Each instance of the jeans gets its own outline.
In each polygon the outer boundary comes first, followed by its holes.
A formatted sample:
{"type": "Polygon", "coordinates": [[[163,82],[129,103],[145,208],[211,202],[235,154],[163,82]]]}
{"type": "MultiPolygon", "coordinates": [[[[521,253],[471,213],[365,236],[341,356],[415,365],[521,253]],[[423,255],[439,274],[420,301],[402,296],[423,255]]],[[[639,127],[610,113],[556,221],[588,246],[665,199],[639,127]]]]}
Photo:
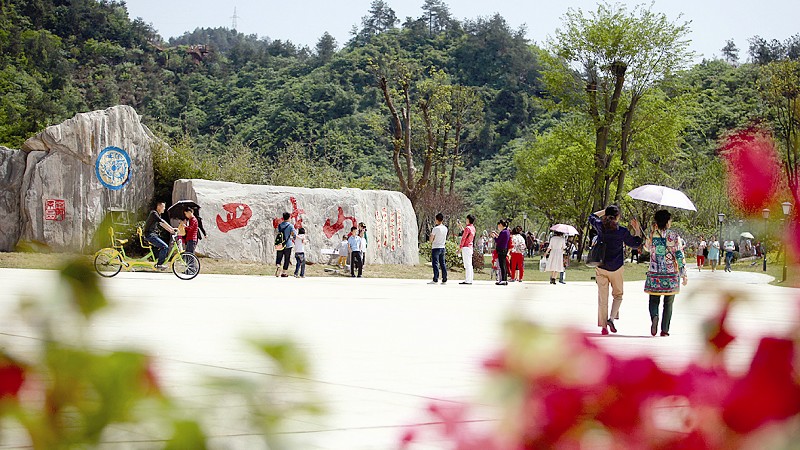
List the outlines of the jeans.
{"type": "Polygon", "coordinates": [[[197,246],[198,241],[196,240],[190,240],[185,242],[185,252],[194,254],[197,246]]]}
{"type": "Polygon", "coordinates": [[[727,251],[725,253],[725,270],[727,271],[731,271],[731,264],[734,255],[733,252],[727,251]]]}
{"type": "Polygon", "coordinates": [[[152,234],[147,236],[147,241],[154,246],[157,251],[157,265],[163,265],[166,259],[167,255],[168,246],[159,236],[152,234]]]}
{"type": "Polygon", "coordinates": [[[461,250],[463,263],[465,270],[465,283],[472,283],[474,278],[473,261],[473,247],[462,247],[461,250]]]}
{"type": "Polygon", "coordinates": [[[299,271],[300,277],[304,277],[306,265],[305,255],[303,251],[295,254],[296,264],[295,272],[294,270],[294,275],[297,276],[299,271]]]}
{"type": "Polygon", "coordinates": [[[445,248],[434,248],[432,250],[431,257],[433,269],[433,281],[436,282],[438,281],[441,268],[442,279],[443,283],[447,281],[447,272],[445,264],[445,248]]]}
{"type": "Polygon", "coordinates": [[[360,251],[352,251],[351,254],[351,276],[356,276],[355,272],[356,266],[358,269],[358,277],[362,276],[363,267],[361,262],[362,260],[360,251]]]}
{"type": "Polygon", "coordinates": [[[500,271],[500,282],[506,282],[508,275],[508,265],[507,267],[508,262],[507,257],[508,253],[508,249],[497,249],[498,260],[498,264],[500,271]]]}
{"type": "MultiPolygon", "coordinates": [[[[668,333],[673,309],[674,295],[664,295],[663,312],[661,322],[661,331],[668,333]]],[[[656,295],[649,295],[649,308],[651,319],[659,316],[658,311],[660,301],[662,296],[656,295]]]]}

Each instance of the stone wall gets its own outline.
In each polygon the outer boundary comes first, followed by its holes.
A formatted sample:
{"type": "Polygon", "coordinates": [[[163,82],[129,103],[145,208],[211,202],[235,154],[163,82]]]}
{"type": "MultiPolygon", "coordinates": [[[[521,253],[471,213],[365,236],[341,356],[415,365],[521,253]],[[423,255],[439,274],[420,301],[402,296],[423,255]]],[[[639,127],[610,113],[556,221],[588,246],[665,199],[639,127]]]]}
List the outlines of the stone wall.
{"type": "Polygon", "coordinates": [[[343,234],[348,233],[353,223],[364,222],[368,230],[367,264],[401,264],[414,265],[419,263],[416,216],[408,198],[400,192],[351,189],[313,189],[294,187],[251,185],[193,179],[176,181],[173,190],[173,202],[180,200],[193,200],[201,206],[200,214],[209,237],[200,241],[198,252],[214,258],[274,263],[275,257],[274,245],[275,229],[283,212],[292,212],[292,223],[305,228],[310,243],[306,250],[306,259],[311,262],[327,262],[329,257],[322,254],[322,249],[339,248],[343,234]]]}
{"type": "Polygon", "coordinates": [[[58,125],[51,126],[26,141],[21,150],[0,149],[0,251],[11,251],[20,240],[41,242],[54,251],[81,251],[88,249],[98,227],[111,207],[136,212],[145,209],[152,198],[154,186],[151,150],[158,142],[149,130],[144,126],[133,108],[126,106],[117,106],[105,110],[82,113],[58,125]],[[15,229],[10,222],[14,222],[18,225],[15,229]]]}

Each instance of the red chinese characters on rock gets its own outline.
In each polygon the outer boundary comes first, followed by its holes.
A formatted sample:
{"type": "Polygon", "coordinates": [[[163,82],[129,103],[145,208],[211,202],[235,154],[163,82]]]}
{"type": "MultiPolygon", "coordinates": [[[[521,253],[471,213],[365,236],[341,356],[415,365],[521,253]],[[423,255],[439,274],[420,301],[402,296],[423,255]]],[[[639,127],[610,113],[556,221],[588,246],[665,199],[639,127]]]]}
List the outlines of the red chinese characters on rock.
{"type": "Polygon", "coordinates": [[[66,215],[65,200],[55,199],[48,199],[45,203],[45,207],[44,216],[45,220],[59,221],[63,221],[66,215]]]}
{"type": "Polygon", "coordinates": [[[252,215],[252,210],[248,205],[241,203],[230,203],[222,205],[222,206],[225,211],[227,211],[227,216],[225,220],[219,215],[216,216],[216,223],[219,230],[224,233],[246,226],[252,215]]]}
{"type": "MultiPolygon", "coordinates": [[[[292,206],[292,211],[290,215],[290,222],[293,222],[293,226],[297,229],[301,228],[303,225],[303,219],[299,216],[302,214],[306,214],[304,210],[299,208],[297,201],[295,197],[290,197],[290,201],[292,206]]],[[[279,224],[283,221],[283,217],[273,218],[273,228],[277,228],[279,224]]]]}
{"type": "Polygon", "coordinates": [[[349,221],[353,224],[350,226],[356,226],[358,222],[356,218],[351,216],[345,216],[342,207],[338,207],[338,212],[337,221],[334,223],[332,225],[330,219],[326,219],[326,221],[323,227],[323,231],[325,235],[328,239],[332,238],[336,233],[344,229],[344,225],[345,221],[349,221]]]}

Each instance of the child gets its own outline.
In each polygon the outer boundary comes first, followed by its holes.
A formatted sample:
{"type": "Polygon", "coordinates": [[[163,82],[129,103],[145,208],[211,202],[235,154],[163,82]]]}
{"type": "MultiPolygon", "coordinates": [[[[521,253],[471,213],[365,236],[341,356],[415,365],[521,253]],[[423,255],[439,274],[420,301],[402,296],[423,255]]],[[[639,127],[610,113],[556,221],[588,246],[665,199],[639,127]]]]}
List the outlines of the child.
{"type": "Polygon", "coordinates": [[[304,278],[306,264],[305,255],[305,247],[307,242],[305,230],[302,226],[299,230],[294,242],[296,265],[294,273],[294,277],[304,278]]]}
{"type": "Polygon", "coordinates": [[[337,264],[340,268],[345,268],[348,256],[349,246],[346,235],[342,235],[342,241],[340,245],[339,252],[338,251],[339,256],[337,264]]]}
{"type": "Polygon", "coordinates": [[[496,281],[499,281],[499,270],[498,255],[496,250],[497,249],[493,250],[491,255],[492,257],[491,261],[492,269],[492,277],[496,279],[496,281]]]}

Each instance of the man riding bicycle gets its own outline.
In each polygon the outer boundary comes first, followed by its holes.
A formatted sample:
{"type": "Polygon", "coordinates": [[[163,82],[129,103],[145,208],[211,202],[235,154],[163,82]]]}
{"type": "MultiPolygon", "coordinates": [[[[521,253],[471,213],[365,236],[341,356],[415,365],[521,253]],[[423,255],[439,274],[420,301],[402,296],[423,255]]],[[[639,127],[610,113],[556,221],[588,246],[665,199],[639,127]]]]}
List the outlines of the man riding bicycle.
{"type": "Polygon", "coordinates": [[[170,232],[170,234],[175,234],[176,230],[167,223],[162,217],[166,207],[164,201],[158,201],[155,206],[155,209],[150,211],[144,227],[145,231],[145,236],[148,242],[152,244],[158,251],[157,256],[157,261],[155,268],[162,270],[167,268],[163,265],[166,259],[168,250],[168,244],[164,242],[160,236],[160,227],[170,232]]]}

